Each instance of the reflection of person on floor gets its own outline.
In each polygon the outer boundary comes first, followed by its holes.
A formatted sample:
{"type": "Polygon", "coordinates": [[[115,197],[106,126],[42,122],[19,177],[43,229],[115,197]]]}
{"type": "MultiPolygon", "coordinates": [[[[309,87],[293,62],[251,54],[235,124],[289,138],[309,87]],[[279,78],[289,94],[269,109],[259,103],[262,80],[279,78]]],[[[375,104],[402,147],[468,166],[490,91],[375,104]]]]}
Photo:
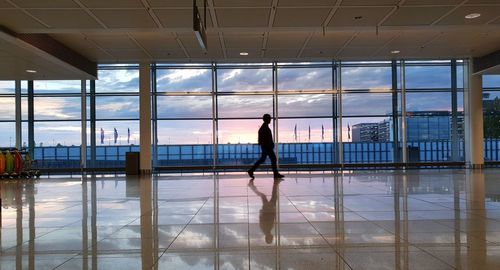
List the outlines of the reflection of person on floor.
{"type": "Polygon", "coordinates": [[[265,236],[266,243],[270,244],[273,242],[273,238],[272,230],[274,226],[276,215],[276,205],[278,193],[278,189],[279,181],[275,181],[273,185],[272,195],[270,200],[268,202],[266,195],[261,192],[257,189],[252,181],[250,181],[249,186],[256,195],[260,196],[263,205],[261,211],[260,209],[259,222],[260,228],[265,236]]]}
{"type": "Polygon", "coordinates": [[[261,164],[265,161],[267,156],[270,158],[273,172],[275,178],[283,178],[284,176],[279,173],[277,167],[277,160],[276,156],[274,152],[274,142],[272,137],[272,133],[268,125],[270,124],[271,120],[271,116],[268,114],[264,114],[263,119],[264,123],[263,123],[258,132],[258,143],[261,147],[261,151],[262,153],[260,159],[256,161],[256,162],[251,169],[247,171],[251,179],[254,179],[254,172],[260,164],[261,164]]]}

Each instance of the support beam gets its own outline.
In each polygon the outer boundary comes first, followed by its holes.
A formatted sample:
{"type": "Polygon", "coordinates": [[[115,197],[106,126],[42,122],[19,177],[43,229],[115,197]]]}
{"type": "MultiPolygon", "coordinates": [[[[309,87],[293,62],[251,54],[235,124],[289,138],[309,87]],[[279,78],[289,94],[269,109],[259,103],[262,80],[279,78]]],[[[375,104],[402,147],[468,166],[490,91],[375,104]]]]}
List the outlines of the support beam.
{"type": "Polygon", "coordinates": [[[465,135],[465,157],[466,165],[471,168],[484,168],[484,147],[483,143],[484,139],[483,122],[482,86],[482,75],[474,75],[473,68],[473,61],[472,59],[468,61],[468,65],[464,65],[464,76],[467,76],[464,85],[464,101],[465,129],[464,127],[465,135]]]}
{"type": "Polygon", "coordinates": [[[488,74],[500,74],[500,50],[498,50],[485,56],[474,58],[473,68],[474,66],[473,74],[477,75],[488,74]]]}
{"type": "Polygon", "coordinates": [[[34,159],[34,150],[35,146],[34,133],[34,82],[32,81],[28,81],[28,134],[28,144],[29,152],[32,158],[34,159]]]}
{"type": "Polygon", "coordinates": [[[87,167],[87,111],[86,86],[86,82],[85,80],[81,80],[81,147],[80,151],[81,155],[80,158],[80,166],[82,169],[87,167]]]}
{"type": "Polygon", "coordinates": [[[150,63],[141,63],[140,66],[139,76],[140,82],[140,170],[142,174],[150,174],[152,169],[151,162],[151,103],[151,78],[150,63]]]}
{"type": "Polygon", "coordinates": [[[21,81],[16,79],[15,84],[15,114],[16,126],[15,124],[16,129],[16,133],[15,139],[16,137],[16,142],[15,146],[18,150],[22,148],[22,112],[21,107],[22,109],[21,86],[21,81]]]}

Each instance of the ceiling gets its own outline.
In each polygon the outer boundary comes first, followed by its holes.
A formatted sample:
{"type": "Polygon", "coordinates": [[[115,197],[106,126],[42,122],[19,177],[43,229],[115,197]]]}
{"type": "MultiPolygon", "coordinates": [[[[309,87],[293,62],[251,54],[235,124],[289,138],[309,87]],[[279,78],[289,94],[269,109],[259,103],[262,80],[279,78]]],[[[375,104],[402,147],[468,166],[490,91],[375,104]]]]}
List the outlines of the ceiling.
{"type": "Polygon", "coordinates": [[[474,57],[485,55],[500,50],[500,0],[298,0],[207,0],[207,18],[208,52],[201,49],[192,30],[192,0],[0,0],[0,24],[18,33],[42,33],[47,34],[89,59],[98,63],[134,62],[141,61],[195,62],[206,61],[232,62],[237,61],[306,61],[340,59],[347,60],[428,59],[474,57]],[[480,17],[473,19],[465,19],[465,14],[480,13],[480,17]],[[249,56],[241,56],[239,52],[248,52],[249,56]],[[397,49],[400,54],[391,54],[397,49]]]}

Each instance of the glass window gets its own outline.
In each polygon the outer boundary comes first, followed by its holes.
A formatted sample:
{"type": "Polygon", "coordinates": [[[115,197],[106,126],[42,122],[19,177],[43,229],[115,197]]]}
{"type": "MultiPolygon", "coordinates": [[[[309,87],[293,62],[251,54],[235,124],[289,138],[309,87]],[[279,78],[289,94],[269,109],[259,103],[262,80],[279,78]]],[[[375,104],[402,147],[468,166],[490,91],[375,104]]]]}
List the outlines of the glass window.
{"type": "Polygon", "coordinates": [[[96,96],[96,119],[139,119],[139,96],[96,96]]]}
{"type": "Polygon", "coordinates": [[[15,98],[13,97],[4,97],[0,96],[0,120],[15,120],[15,98]]]}
{"type": "Polygon", "coordinates": [[[213,140],[212,133],[212,120],[162,120],[158,122],[158,145],[165,145],[198,144],[211,144],[213,140]]]}
{"type": "Polygon", "coordinates": [[[76,93],[81,93],[81,81],[76,80],[66,81],[57,80],[45,81],[41,80],[39,81],[34,81],[34,93],[37,94],[51,93],[53,94],[76,93]]]}
{"type": "Polygon", "coordinates": [[[157,69],[157,92],[212,92],[212,76],[211,69],[203,69],[157,69]]]}
{"type": "Polygon", "coordinates": [[[239,69],[217,69],[217,92],[243,92],[266,91],[273,91],[272,82],[272,69],[268,68],[258,69],[254,69],[243,68],[239,69]]]}
{"type": "Polygon", "coordinates": [[[139,73],[138,69],[116,69],[108,70],[100,69],[98,72],[98,80],[96,80],[96,93],[109,92],[139,92],[139,73]]]}
{"type": "Polygon", "coordinates": [[[96,121],[96,144],[100,146],[103,145],[103,146],[120,145],[139,145],[140,141],[139,140],[140,134],[139,125],[139,121],[96,121]]]}
{"type": "Polygon", "coordinates": [[[212,118],[212,96],[157,96],[157,112],[159,118],[212,118]]]}
{"type": "Polygon", "coordinates": [[[451,111],[451,92],[426,92],[424,93],[408,92],[406,96],[407,112],[437,111],[451,111]]]}
{"type": "Polygon", "coordinates": [[[235,118],[239,117],[256,118],[261,118],[265,114],[272,114],[273,110],[273,96],[265,96],[231,95],[229,96],[219,96],[217,100],[218,100],[218,117],[223,118],[235,118]]]}
{"type": "Polygon", "coordinates": [[[1,129],[0,136],[0,147],[14,147],[16,142],[16,137],[15,122],[0,122],[0,131],[1,129]]]}
{"type": "Polygon", "coordinates": [[[332,90],[332,70],[331,66],[326,68],[278,68],[278,91],[323,91],[332,90]]]}
{"type": "Polygon", "coordinates": [[[500,89],[500,75],[483,75],[483,88],[495,88],[500,89]]]}
{"type": "Polygon", "coordinates": [[[81,125],[79,121],[58,121],[56,122],[34,122],[34,128],[35,144],[37,147],[52,146],[66,147],[67,146],[81,146],[81,125]]]}
{"type": "Polygon", "coordinates": [[[332,94],[311,94],[309,95],[282,95],[278,96],[278,112],[280,117],[292,117],[315,116],[331,116],[333,111],[333,99],[332,94]]]}
{"type": "Polygon", "coordinates": [[[406,80],[406,89],[434,89],[451,88],[451,70],[450,66],[406,66],[405,72],[406,80]]]}
{"type": "Polygon", "coordinates": [[[353,116],[376,115],[390,115],[392,112],[392,94],[388,93],[347,93],[342,95],[342,112],[344,116],[353,116]]]}
{"type": "Polygon", "coordinates": [[[392,72],[391,67],[355,67],[343,66],[341,74],[342,78],[341,81],[343,90],[347,90],[362,89],[367,90],[388,89],[392,89],[392,72]]]}
{"type": "Polygon", "coordinates": [[[344,143],[343,152],[344,163],[363,163],[386,162],[391,162],[394,160],[393,156],[392,119],[388,117],[362,117],[364,118],[357,117],[355,118],[347,117],[343,119],[342,134],[342,138],[344,143]]]}
{"type": "MultiPolygon", "coordinates": [[[[218,144],[244,144],[249,143],[256,144],[258,137],[258,131],[263,122],[261,119],[256,120],[222,120],[218,121],[218,144]]],[[[273,122],[270,123],[270,129],[273,130],[273,122]]]]}
{"type": "Polygon", "coordinates": [[[35,120],[72,120],[81,119],[81,97],[40,97],[36,96],[38,97],[34,97],[34,116],[35,120]]]}
{"type": "Polygon", "coordinates": [[[303,119],[297,118],[299,119],[280,119],[278,123],[279,125],[279,143],[313,142],[332,142],[334,133],[333,128],[333,123],[332,118],[315,118],[303,119]]]}
{"type": "Polygon", "coordinates": [[[0,80],[0,94],[14,94],[15,92],[15,81],[4,81],[0,80]]]}

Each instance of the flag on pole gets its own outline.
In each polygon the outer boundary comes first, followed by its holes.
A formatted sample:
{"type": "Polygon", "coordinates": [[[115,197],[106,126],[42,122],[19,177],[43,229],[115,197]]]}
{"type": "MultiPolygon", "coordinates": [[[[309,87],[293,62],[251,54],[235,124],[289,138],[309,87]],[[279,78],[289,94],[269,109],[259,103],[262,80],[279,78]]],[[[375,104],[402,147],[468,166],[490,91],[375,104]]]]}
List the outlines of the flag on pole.
{"type": "Polygon", "coordinates": [[[348,125],[348,137],[349,141],[351,139],[350,130],[351,132],[349,124],[348,125]]]}
{"type": "Polygon", "coordinates": [[[118,137],[118,133],[116,128],[114,128],[114,144],[118,143],[117,142],[118,137]]]}
{"type": "Polygon", "coordinates": [[[295,124],[294,131],[294,140],[296,143],[297,139],[297,124],[295,124]]]}
{"type": "Polygon", "coordinates": [[[322,123],[322,142],[324,139],[324,127],[322,123]]]}
{"type": "Polygon", "coordinates": [[[130,130],[128,127],[128,135],[127,140],[127,144],[130,144],[130,130]]]}
{"type": "Polygon", "coordinates": [[[310,142],[311,138],[311,129],[309,124],[308,135],[308,139],[310,142]]]}
{"type": "Polygon", "coordinates": [[[101,127],[100,134],[101,144],[104,144],[104,140],[105,136],[104,135],[104,131],[101,127]]]}

